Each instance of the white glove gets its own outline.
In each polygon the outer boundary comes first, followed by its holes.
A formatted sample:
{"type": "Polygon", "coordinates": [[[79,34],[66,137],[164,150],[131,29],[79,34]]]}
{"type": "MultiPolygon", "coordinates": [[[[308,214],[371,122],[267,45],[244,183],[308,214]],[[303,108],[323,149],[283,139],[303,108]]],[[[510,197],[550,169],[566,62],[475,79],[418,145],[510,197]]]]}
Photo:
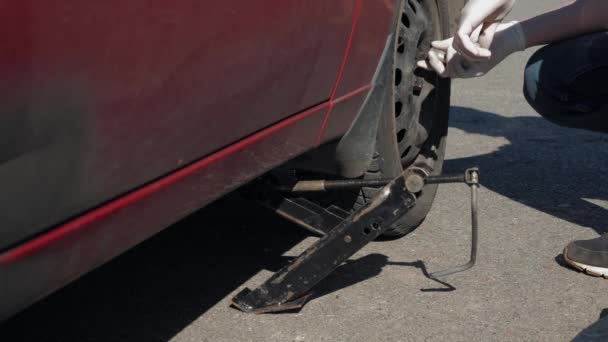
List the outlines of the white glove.
{"type": "Polygon", "coordinates": [[[492,41],[498,26],[511,10],[516,0],[469,0],[467,4],[463,9],[459,22],[458,29],[453,42],[454,49],[464,57],[471,61],[475,61],[487,59],[491,56],[491,52],[483,46],[489,46],[492,41]]]}
{"type": "Polygon", "coordinates": [[[518,21],[506,23],[498,25],[494,38],[490,45],[484,47],[489,49],[492,53],[490,58],[486,60],[476,61],[469,61],[456,51],[453,46],[453,38],[441,41],[436,41],[432,43],[433,48],[429,51],[427,60],[423,61],[418,61],[417,65],[422,68],[428,70],[433,70],[442,77],[461,78],[470,78],[483,76],[511,54],[517,51],[523,51],[526,47],[526,39],[522,28],[518,21]]]}

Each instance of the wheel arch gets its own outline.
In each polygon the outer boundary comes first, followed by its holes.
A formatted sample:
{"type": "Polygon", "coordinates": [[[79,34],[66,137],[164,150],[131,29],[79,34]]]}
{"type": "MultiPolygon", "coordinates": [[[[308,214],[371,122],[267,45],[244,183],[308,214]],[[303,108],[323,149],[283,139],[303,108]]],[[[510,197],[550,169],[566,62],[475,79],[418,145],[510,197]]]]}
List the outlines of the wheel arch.
{"type": "MultiPolygon", "coordinates": [[[[363,176],[373,160],[381,116],[386,115],[385,110],[391,106],[390,100],[386,95],[386,88],[393,82],[391,71],[394,61],[393,50],[395,46],[395,22],[399,20],[400,10],[406,0],[397,0],[391,24],[392,28],[387,36],[384,48],[375,72],[368,92],[351,124],[343,135],[312,152],[289,163],[289,167],[296,169],[330,174],[348,178],[354,178],[363,176]]],[[[435,0],[442,19],[443,36],[448,37],[455,29],[458,15],[466,0],[451,1],[441,0],[435,0]]]]}

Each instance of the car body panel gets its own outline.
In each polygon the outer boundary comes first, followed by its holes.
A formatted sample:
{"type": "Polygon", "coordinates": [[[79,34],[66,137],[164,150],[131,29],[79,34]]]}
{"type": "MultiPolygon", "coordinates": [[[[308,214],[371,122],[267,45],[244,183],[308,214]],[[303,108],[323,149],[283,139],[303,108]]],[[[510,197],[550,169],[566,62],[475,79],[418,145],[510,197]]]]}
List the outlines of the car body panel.
{"type": "Polygon", "coordinates": [[[369,84],[376,70],[378,63],[386,45],[387,39],[393,25],[394,10],[397,2],[396,0],[379,0],[375,1],[361,1],[361,9],[357,24],[357,29],[353,36],[352,47],[338,88],[335,95],[339,98],[364,85],[369,84]]]}
{"type": "Polygon", "coordinates": [[[368,93],[360,93],[355,96],[347,96],[353,89],[357,89],[370,84],[375,72],[382,54],[385,48],[392,24],[396,0],[382,0],[380,1],[362,1],[357,18],[356,28],[353,32],[348,58],[345,63],[341,79],[330,99],[331,105],[330,112],[324,125],[323,130],[319,138],[319,143],[328,142],[342,135],[351,125],[368,93]]]}
{"type": "Polygon", "coordinates": [[[48,2],[30,0],[2,2],[0,14],[0,34],[6,38],[0,51],[0,106],[4,111],[0,117],[0,206],[6,210],[0,215],[0,251],[167,174],[302,110],[326,101],[334,88],[352,26],[355,0],[338,0],[230,2],[178,0],[168,2],[158,0],[100,1],[64,0],[48,2]]]}
{"type": "Polygon", "coordinates": [[[149,184],[129,194],[87,213],[0,255],[0,321],[19,310],[137,244],[218,197],[267,170],[314,147],[317,132],[330,105],[324,103],[261,131],[227,148],[210,155],[170,175],[149,184]]]}
{"type": "MultiPolygon", "coordinates": [[[[217,198],[280,164],[343,134],[348,128],[370,88],[370,83],[385,44],[393,12],[385,6],[395,0],[379,1],[381,7],[367,14],[368,9],[376,6],[376,0],[312,1],[305,3],[266,0],[264,5],[243,4],[243,8],[258,15],[261,8],[282,12],[281,27],[294,25],[302,30],[291,31],[290,39],[298,39],[300,34],[318,34],[322,31],[313,27],[318,19],[333,31],[301,56],[279,49],[274,52],[283,57],[267,56],[269,64],[253,63],[251,52],[237,58],[250,67],[239,70],[249,76],[240,89],[222,89],[236,83],[231,70],[199,65],[207,55],[199,51],[182,54],[180,67],[159,69],[175,51],[171,37],[180,35],[158,32],[163,48],[153,52],[156,41],[147,46],[130,46],[134,37],[146,36],[147,31],[112,28],[126,34],[113,36],[134,55],[112,56],[115,51],[100,50],[98,56],[86,49],[91,32],[75,33],[61,44],[39,43],[55,50],[40,55],[51,59],[21,61],[18,54],[38,54],[26,31],[14,38],[13,45],[23,41],[23,51],[10,56],[0,54],[0,68],[11,65],[29,77],[27,82],[4,82],[0,105],[11,113],[26,113],[27,120],[15,120],[16,115],[1,118],[17,132],[9,135],[12,149],[0,151],[0,182],[21,170],[36,169],[22,176],[35,182],[18,182],[0,205],[9,205],[20,187],[27,196],[42,190],[33,204],[26,203],[24,212],[54,208],[75,198],[82,200],[82,192],[98,194],[95,198],[105,200],[62,210],[54,220],[63,220],[40,234],[0,251],[0,321],[118,255],[217,198]],[[90,54],[85,57],[108,63],[107,68],[86,79],[88,69],[77,63],[60,62],[48,54],[67,55],[84,49],[90,54]],[[35,110],[55,114],[49,125],[38,131],[30,122],[46,118],[35,110]],[[288,20],[289,14],[312,9],[317,17],[304,16],[299,26],[288,20]],[[277,71],[286,73],[294,69],[309,76],[290,89],[292,79],[277,71]],[[40,63],[53,63],[69,69],[58,78],[54,69],[38,70],[40,63]],[[203,95],[209,93],[224,100],[209,104],[203,95]],[[20,141],[21,136],[32,137],[32,131],[41,133],[32,141],[20,141]],[[234,131],[224,132],[238,118],[243,118],[234,131]],[[45,183],[60,183],[62,187],[51,188],[45,183]],[[62,51],[59,47],[67,48],[75,44],[76,50],[62,51]],[[25,100],[36,105],[22,108],[25,100]],[[124,59],[123,64],[112,62],[113,58],[124,59]],[[146,84],[152,74],[155,85],[146,84]],[[270,82],[271,87],[262,87],[262,82],[270,82]]],[[[80,19],[83,26],[111,13],[109,5],[128,7],[124,18],[113,18],[115,24],[146,10],[142,0],[125,3],[105,2],[80,19]]],[[[177,3],[188,9],[199,8],[201,2],[180,0],[175,2],[148,2],[167,25],[180,25],[183,18],[170,11],[177,3]]],[[[228,11],[210,21],[231,32],[255,35],[261,25],[268,29],[270,24],[255,20],[230,26],[226,20],[232,12],[228,11]]],[[[11,33],[20,22],[33,20],[28,11],[34,7],[31,1],[25,1],[22,15],[12,18],[4,12],[5,22],[0,24],[0,32],[11,33]]],[[[73,20],[59,15],[56,3],[37,7],[38,18],[51,14],[57,20],[73,20]]],[[[73,10],[84,3],[61,1],[63,11],[73,10]]],[[[145,15],[133,21],[144,26],[152,17],[145,15]]],[[[232,66],[229,54],[215,57],[232,66]]],[[[238,38],[240,42],[255,50],[257,45],[238,38]]],[[[300,43],[278,39],[291,48],[300,43]]],[[[211,39],[214,44],[229,44],[220,41],[224,36],[211,39]]],[[[22,79],[23,75],[12,74],[10,80],[22,79]]],[[[263,40],[259,44],[271,44],[273,40],[263,40]]]]}

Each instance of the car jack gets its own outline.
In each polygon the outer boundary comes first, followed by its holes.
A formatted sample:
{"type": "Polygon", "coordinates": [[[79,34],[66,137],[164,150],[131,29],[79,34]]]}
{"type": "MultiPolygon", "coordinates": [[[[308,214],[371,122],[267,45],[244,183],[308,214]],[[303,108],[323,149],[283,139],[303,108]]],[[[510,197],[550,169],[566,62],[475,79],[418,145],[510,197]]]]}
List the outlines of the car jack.
{"type": "Polygon", "coordinates": [[[299,181],[289,186],[280,186],[275,193],[265,196],[264,204],[272,208],[280,215],[308,229],[319,233],[322,237],[299,256],[272,276],[255,290],[245,289],[232,299],[233,306],[247,313],[263,313],[284,311],[297,309],[303,306],[310,295],[309,291],[318,283],[360,249],[378,237],[415,205],[417,194],[421,193],[426,184],[464,183],[470,186],[471,194],[472,237],[471,241],[470,260],[465,264],[442,271],[431,273],[430,277],[435,279],[470,269],[476,261],[478,237],[477,198],[480,176],[477,168],[467,169],[464,174],[453,176],[430,176],[423,168],[409,168],[394,180],[333,180],[299,181]],[[337,207],[324,208],[303,198],[291,198],[284,195],[290,193],[315,192],[364,187],[385,185],[375,198],[359,209],[349,213],[337,207]]]}

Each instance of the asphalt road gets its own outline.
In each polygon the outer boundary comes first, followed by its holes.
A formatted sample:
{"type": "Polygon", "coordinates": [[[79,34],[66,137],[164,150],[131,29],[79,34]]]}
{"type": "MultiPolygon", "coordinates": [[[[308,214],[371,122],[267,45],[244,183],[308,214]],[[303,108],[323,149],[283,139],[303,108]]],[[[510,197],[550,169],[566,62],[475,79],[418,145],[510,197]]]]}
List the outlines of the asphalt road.
{"type": "MultiPolygon", "coordinates": [[[[407,341],[430,340],[472,341],[565,341],[598,318],[608,303],[607,280],[590,277],[565,267],[559,256],[564,246],[571,239],[591,238],[608,230],[608,136],[560,128],[543,120],[527,105],[521,93],[523,67],[531,52],[513,56],[484,79],[455,82],[446,171],[458,172],[473,165],[481,167],[483,187],[480,194],[481,245],[478,265],[471,271],[448,278],[449,287],[424,277],[424,270],[437,270],[467,259],[469,217],[466,186],[442,186],[427,221],[411,235],[401,240],[371,243],[321,284],[312,300],[298,314],[246,315],[228,307],[230,298],[245,286],[253,287],[315,240],[306,233],[269,213],[247,206],[236,198],[228,198],[208,207],[17,316],[2,328],[2,341],[359,341],[407,341]]],[[[555,0],[518,3],[514,16],[520,18],[560,2],[555,0]]]]}

